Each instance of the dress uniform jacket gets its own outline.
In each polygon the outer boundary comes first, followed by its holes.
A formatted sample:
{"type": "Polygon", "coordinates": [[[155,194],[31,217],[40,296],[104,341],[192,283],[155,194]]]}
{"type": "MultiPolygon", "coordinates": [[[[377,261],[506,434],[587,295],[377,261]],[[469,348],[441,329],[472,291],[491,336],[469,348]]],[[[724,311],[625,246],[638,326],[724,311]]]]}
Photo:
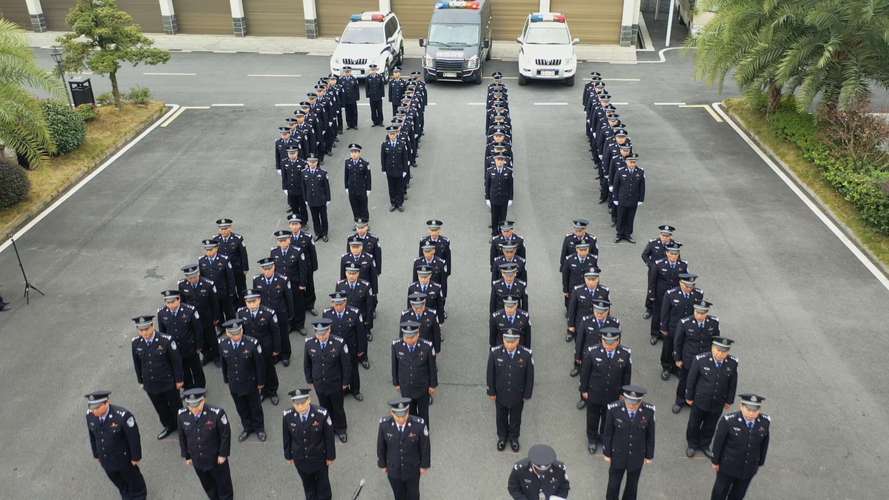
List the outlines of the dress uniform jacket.
{"type": "Polygon", "coordinates": [[[325,206],[331,199],[331,195],[329,182],[326,170],[318,168],[314,169],[308,168],[303,171],[303,196],[307,204],[311,207],[318,207],[325,206]]]}
{"type": "Polygon", "coordinates": [[[216,235],[212,240],[218,243],[218,253],[227,257],[232,267],[233,272],[247,272],[249,269],[249,262],[246,247],[244,241],[243,236],[237,233],[232,233],[227,239],[220,235],[216,235]]]}
{"type": "Polygon", "coordinates": [[[354,195],[364,197],[366,192],[371,190],[371,173],[368,167],[369,162],[363,158],[356,160],[349,158],[345,160],[344,171],[344,182],[345,188],[354,195]]]}
{"type": "Polygon", "coordinates": [[[225,411],[221,408],[205,404],[201,413],[195,416],[189,410],[184,408],[179,410],[178,418],[179,438],[181,456],[187,460],[191,460],[195,468],[199,470],[210,470],[217,466],[217,457],[228,457],[230,453],[230,441],[231,435],[230,426],[225,411]]]}
{"type": "Polygon", "coordinates": [[[536,500],[540,498],[540,493],[544,493],[544,498],[548,499],[552,496],[567,498],[570,488],[570,484],[568,480],[566,466],[560,461],[554,462],[549,469],[541,472],[539,476],[534,470],[529,460],[525,458],[515,464],[508,479],[508,492],[513,500],[536,500]]]}
{"type": "Polygon", "coordinates": [[[713,337],[720,336],[719,321],[716,316],[708,316],[700,326],[693,316],[682,318],[674,333],[673,356],[675,361],[682,361],[684,366],[689,368],[697,355],[709,352],[713,337]]]}
{"type": "Polygon", "coordinates": [[[719,466],[719,473],[738,478],[751,478],[765,462],[769,444],[771,418],[765,414],[760,414],[754,422],[752,429],[748,429],[746,422],[740,411],[724,415],[718,423],[712,445],[713,454],[712,463],[719,466]]]}
{"type": "Polygon", "coordinates": [[[342,339],[344,343],[348,346],[350,353],[360,359],[366,356],[367,350],[367,333],[365,329],[363,316],[357,308],[348,305],[344,310],[341,316],[332,308],[324,309],[321,316],[332,321],[330,326],[332,335],[342,339]]]}
{"type": "Polygon", "coordinates": [[[344,104],[354,103],[360,100],[360,87],[357,79],[353,77],[343,77],[338,80],[337,86],[341,86],[342,90],[340,97],[340,102],[344,104]]]}
{"type": "Polygon", "coordinates": [[[180,279],[177,285],[182,302],[193,306],[197,311],[202,321],[203,330],[213,329],[215,323],[222,320],[219,301],[218,292],[213,282],[206,278],[200,277],[198,282],[193,285],[185,279],[180,279]]]}
{"type": "MultiPolygon", "coordinates": [[[[441,285],[430,280],[429,284],[424,287],[420,282],[416,280],[409,285],[407,292],[408,297],[412,294],[417,292],[426,294],[426,304],[427,308],[435,311],[440,323],[444,323],[444,298],[441,285]]],[[[406,307],[410,309],[410,300],[406,299],[406,307]]]]}
{"type": "Polygon", "coordinates": [[[361,314],[364,319],[366,325],[372,325],[372,320],[373,306],[374,294],[369,282],[358,279],[353,286],[346,280],[339,280],[336,285],[335,292],[344,292],[347,296],[347,304],[351,307],[356,308],[361,314]]]}
{"type": "Polygon", "coordinates": [[[292,137],[288,139],[280,138],[280,137],[275,140],[275,169],[280,170],[283,162],[287,157],[287,149],[293,146],[294,144],[292,137]]]}
{"type": "Polygon", "coordinates": [[[311,155],[316,153],[316,146],[317,142],[315,138],[315,130],[311,123],[305,121],[302,123],[295,126],[292,132],[292,138],[296,141],[296,146],[300,151],[300,158],[307,158],[311,155]]]}
{"type": "Polygon", "coordinates": [[[346,251],[348,251],[348,246],[350,242],[357,240],[363,242],[363,252],[372,256],[375,263],[377,276],[382,273],[382,251],[379,239],[379,237],[368,231],[363,238],[356,233],[354,233],[347,237],[346,251]]]}
{"type": "MultiPolygon", "coordinates": [[[[579,364],[583,359],[584,355],[590,347],[597,347],[601,345],[601,330],[606,327],[613,328],[621,328],[619,319],[610,315],[606,317],[604,321],[600,322],[596,319],[594,315],[590,314],[582,317],[576,324],[575,341],[575,359],[579,364]]],[[[602,402],[609,403],[615,399],[602,402]]]]}
{"type": "Polygon", "coordinates": [[[202,326],[200,320],[200,315],[193,306],[181,303],[175,313],[166,307],[161,307],[157,313],[158,332],[168,335],[177,342],[182,357],[194,355],[198,350],[202,350],[203,344],[202,326]]]}
{"type": "Polygon", "coordinates": [[[568,327],[574,327],[577,331],[578,324],[583,317],[593,313],[593,302],[597,300],[610,300],[610,288],[598,284],[595,289],[591,290],[583,283],[574,287],[568,300],[568,327]]]}
{"type": "Polygon", "coordinates": [[[300,414],[293,408],[283,411],[283,447],[285,460],[293,460],[296,466],[302,471],[306,473],[321,469],[326,464],[326,460],[336,460],[335,441],[335,434],[332,427],[332,422],[327,410],[311,403],[307,415],[306,421],[303,422],[300,414]]]}
{"type": "Polygon", "coordinates": [[[527,282],[526,260],[524,258],[517,255],[510,260],[509,261],[502,255],[495,258],[492,265],[492,282],[500,277],[500,272],[499,267],[501,264],[514,263],[517,267],[517,278],[523,281],[527,282]]]}
{"type": "Polygon", "coordinates": [[[489,354],[487,365],[487,396],[496,396],[496,400],[501,406],[512,408],[531,398],[534,384],[534,366],[531,350],[518,345],[512,356],[508,352],[503,345],[492,347],[489,354]]]}
{"type": "Polygon", "coordinates": [[[302,185],[302,172],[307,168],[307,164],[303,159],[291,160],[288,158],[282,162],[281,172],[282,182],[282,189],[288,191],[288,194],[293,194],[301,198],[303,194],[302,185]]]}
{"type": "Polygon", "coordinates": [[[273,247],[270,251],[270,257],[275,260],[275,267],[276,273],[284,274],[289,281],[292,289],[294,287],[306,286],[308,279],[310,262],[310,258],[306,253],[304,247],[296,246],[291,241],[291,246],[287,249],[286,253],[279,247],[273,247]]]}
{"type": "Polygon", "coordinates": [[[686,273],[688,269],[688,265],[686,261],[678,259],[673,265],[665,258],[655,262],[653,266],[649,266],[648,281],[647,303],[654,307],[659,308],[665,293],[670,289],[678,286],[679,278],[679,274],[686,273]]]}
{"type": "Polygon", "coordinates": [[[377,73],[368,75],[365,80],[366,86],[366,97],[370,100],[381,100],[385,97],[386,83],[384,78],[381,74],[377,73]]]}
{"type": "Polygon", "coordinates": [[[603,455],[611,459],[612,468],[634,471],[642,468],[645,459],[652,460],[654,456],[655,442],[655,405],[643,401],[632,419],[623,401],[614,401],[608,405],[603,442],[603,455]]]}
{"type": "Polygon", "coordinates": [[[646,266],[649,267],[659,260],[666,258],[666,246],[659,237],[654,239],[650,239],[642,253],[641,257],[646,266]]]}
{"type": "Polygon", "coordinates": [[[402,177],[408,172],[410,155],[406,143],[398,137],[393,144],[388,138],[381,143],[381,159],[382,171],[389,177],[397,178],[402,177]]]}
{"type": "Polygon", "coordinates": [[[103,468],[110,471],[115,471],[129,468],[132,461],[141,461],[142,457],[140,435],[138,426],[132,413],[122,407],[110,404],[104,422],[89,411],[86,415],[86,420],[93,457],[98,459],[103,468]]]}
{"type": "Polygon", "coordinates": [[[368,282],[375,294],[378,292],[378,276],[374,259],[369,253],[362,253],[357,256],[349,252],[342,255],[340,263],[340,279],[345,279],[346,266],[353,265],[359,268],[359,279],[368,282]]]}
{"type": "Polygon", "coordinates": [[[627,207],[635,207],[640,202],[644,202],[645,196],[645,178],[644,171],[641,167],[629,168],[625,167],[617,171],[612,183],[613,189],[613,200],[617,200],[617,205],[627,207]]]}
{"type": "Polygon", "coordinates": [[[486,171],[485,178],[485,199],[496,205],[505,205],[510,201],[514,199],[514,184],[513,171],[508,168],[491,168],[486,171]]]}
{"type": "Polygon", "coordinates": [[[321,344],[315,337],[307,338],[305,343],[304,370],[306,382],[314,385],[316,393],[334,393],[342,391],[342,387],[348,385],[351,378],[351,365],[348,346],[344,344],[343,339],[330,335],[325,346],[322,350],[321,344]]]}
{"type": "Polygon", "coordinates": [[[442,289],[442,296],[447,298],[447,289],[448,277],[450,273],[448,265],[446,261],[437,255],[436,254],[430,262],[424,257],[419,257],[414,259],[413,266],[412,278],[414,281],[418,281],[417,269],[423,265],[427,265],[431,267],[432,272],[431,277],[431,281],[440,285],[442,289]]]}
{"type": "Polygon", "coordinates": [[[503,303],[503,297],[508,296],[515,296],[519,298],[518,307],[529,312],[529,302],[526,283],[518,279],[514,280],[511,285],[507,283],[502,278],[492,283],[489,308],[489,312],[492,314],[496,311],[504,308],[503,303]]]}
{"type": "Polygon", "coordinates": [[[277,317],[276,312],[270,308],[261,304],[254,315],[247,306],[239,308],[237,314],[237,318],[242,321],[242,326],[244,334],[257,340],[262,347],[272,353],[281,353],[281,335],[290,333],[288,332],[281,333],[277,317]]]}
{"type": "Polygon", "coordinates": [[[569,293],[576,287],[584,284],[584,274],[591,267],[597,267],[598,259],[598,255],[590,253],[589,255],[582,259],[575,253],[564,260],[561,271],[562,275],[562,285],[563,293],[569,293]]]}
{"type": "Polygon", "coordinates": [[[576,254],[576,245],[580,243],[586,243],[590,245],[589,255],[597,258],[598,254],[597,239],[593,235],[586,233],[580,237],[573,233],[567,233],[563,240],[560,257],[559,269],[562,270],[565,260],[570,257],[576,254]]]}
{"type": "Polygon", "coordinates": [[[257,390],[258,386],[265,385],[266,368],[261,345],[257,339],[247,335],[243,335],[236,349],[232,340],[228,338],[220,339],[219,348],[222,364],[221,369],[224,383],[228,385],[231,393],[237,395],[251,394],[257,390]]]}
{"type": "Polygon", "coordinates": [[[138,383],[142,385],[144,390],[152,395],[176,389],[175,384],[183,381],[183,371],[182,360],[176,342],[169,336],[156,333],[151,342],[146,342],[141,336],[137,336],[132,339],[132,355],[138,383]]]}
{"type": "Polygon", "coordinates": [[[588,347],[584,354],[581,369],[579,389],[581,393],[588,393],[588,402],[600,405],[608,404],[617,400],[623,386],[631,383],[632,369],[631,350],[627,347],[621,345],[615,349],[611,359],[609,359],[608,352],[602,345],[588,347]]]}
{"type": "Polygon", "coordinates": [[[399,386],[402,396],[414,399],[419,399],[427,394],[429,388],[434,388],[438,386],[436,359],[436,353],[431,342],[423,340],[418,341],[412,351],[403,340],[394,340],[392,344],[391,355],[392,382],[394,386],[399,386]]]}
{"type": "Polygon", "coordinates": [[[450,275],[452,271],[452,265],[450,241],[447,237],[443,236],[434,239],[427,235],[420,238],[418,249],[418,256],[423,257],[422,247],[428,243],[434,244],[435,248],[435,256],[444,260],[447,268],[447,274],[450,275]]]}
{"type": "Polygon", "coordinates": [[[399,78],[391,78],[388,83],[388,88],[389,102],[394,103],[400,103],[404,94],[405,89],[407,85],[406,81],[399,78]]]}
{"type": "MultiPolygon", "coordinates": [[[[261,303],[274,311],[279,318],[285,319],[289,318],[294,310],[293,298],[293,294],[289,280],[284,276],[280,274],[275,274],[271,279],[267,279],[264,275],[256,275],[253,279],[253,288],[259,291],[261,298],[261,303]]],[[[284,332],[281,334],[287,334],[290,332],[284,332]]]]}
{"type": "Polygon", "coordinates": [[[206,256],[201,257],[198,262],[200,275],[205,278],[209,279],[216,287],[221,303],[226,300],[231,301],[235,295],[236,287],[232,266],[228,258],[222,254],[218,254],[212,259],[206,256]]]}
{"type": "MultiPolygon", "coordinates": [[[[441,330],[438,317],[436,311],[426,307],[419,317],[412,308],[402,311],[400,318],[399,324],[406,321],[416,321],[419,325],[419,335],[421,339],[430,342],[436,353],[441,353],[441,330]]],[[[401,332],[399,327],[399,336],[401,336],[401,332]]]]}
{"type": "Polygon", "coordinates": [[[680,287],[677,286],[667,291],[662,300],[661,306],[659,310],[660,316],[660,330],[674,333],[681,319],[691,316],[693,313],[693,307],[694,303],[702,300],[704,295],[702,289],[696,288],[687,294],[683,294],[680,287]]]}
{"type": "Polygon", "coordinates": [[[430,445],[428,428],[424,420],[418,416],[409,415],[405,423],[403,431],[399,431],[398,426],[392,416],[381,417],[378,430],[377,449],[378,467],[383,468],[388,468],[388,477],[399,479],[416,478],[420,476],[420,469],[431,468],[430,445]]]}
{"type": "Polygon", "coordinates": [[[685,398],[694,401],[695,406],[705,411],[712,412],[720,412],[724,405],[732,403],[735,396],[738,379],[738,359],[730,355],[717,367],[712,353],[700,353],[691,365],[689,372],[685,398]]]}
{"type": "Polygon", "coordinates": [[[501,335],[511,328],[520,335],[520,344],[529,349],[531,345],[531,333],[532,325],[529,314],[525,311],[517,308],[515,315],[511,319],[506,313],[505,309],[501,309],[493,313],[489,321],[489,347],[500,345],[501,341],[501,335]]]}
{"type": "Polygon", "coordinates": [[[500,247],[501,245],[510,244],[516,245],[516,255],[525,259],[527,258],[526,254],[526,250],[523,237],[513,234],[511,238],[506,238],[501,234],[492,237],[490,248],[490,260],[493,270],[493,263],[494,259],[502,254],[500,247]]]}
{"type": "MultiPolygon", "coordinates": [[[[310,273],[318,270],[317,254],[316,249],[312,235],[308,231],[301,229],[299,233],[291,236],[291,248],[300,248],[305,255],[308,263],[308,269],[310,273]]],[[[293,282],[292,277],[290,282],[293,282]]]]}

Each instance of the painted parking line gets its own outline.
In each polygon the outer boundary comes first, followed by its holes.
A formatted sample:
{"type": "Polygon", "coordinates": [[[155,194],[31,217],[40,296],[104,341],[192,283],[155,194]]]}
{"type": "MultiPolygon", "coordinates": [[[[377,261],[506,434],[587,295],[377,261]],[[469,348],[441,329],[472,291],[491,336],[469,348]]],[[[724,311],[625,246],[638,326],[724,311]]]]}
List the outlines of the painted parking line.
{"type": "Polygon", "coordinates": [[[823,210],[791,179],[734,121],[722,108],[722,103],[715,102],[711,105],[716,111],[763,161],[818,218],[850,251],[878,281],[885,288],[889,291],[889,280],[861,249],[850,240],[837,226],[823,210]]]}
{"type": "Polygon", "coordinates": [[[642,80],[639,78],[604,78],[603,81],[630,82],[639,82],[642,80]]]}
{"type": "Polygon", "coordinates": [[[566,106],[569,104],[566,102],[536,102],[532,103],[535,106],[566,106]]]}
{"type": "Polygon", "coordinates": [[[248,74],[247,77],[257,77],[278,78],[301,78],[302,75],[298,74],[248,74]]]}
{"type": "Polygon", "coordinates": [[[218,103],[216,104],[212,104],[209,106],[214,107],[242,107],[245,105],[242,103],[233,104],[231,103],[218,103]]]}
{"type": "Polygon", "coordinates": [[[483,106],[487,103],[483,102],[468,102],[467,105],[474,106],[483,106]]]}
{"type": "Polygon", "coordinates": [[[653,105],[658,106],[683,106],[687,103],[683,102],[654,102],[653,105]]]}
{"type": "Polygon", "coordinates": [[[698,104],[696,105],[680,105],[679,108],[701,108],[705,109],[715,121],[719,123],[723,123],[723,119],[717,114],[709,104],[698,104]]]}
{"type": "Polygon", "coordinates": [[[366,102],[358,102],[357,105],[360,106],[369,106],[370,104],[366,102]]]}
{"type": "Polygon", "coordinates": [[[297,103],[277,103],[273,105],[276,107],[297,107],[301,106],[297,103]]]}
{"type": "Polygon", "coordinates": [[[209,52],[215,53],[228,54],[232,54],[237,53],[237,51],[229,50],[213,50],[209,52]]]}
{"type": "MultiPolygon", "coordinates": [[[[517,80],[518,78],[518,76],[503,76],[502,79],[517,80]]],[[[493,79],[493,77],[489,76],[484,76],[483,79],[493,79]]]]}
{"type": "Polygon", "coordinates": [[[206,110],[210,109],[210,106],[182,106],[166,120],[162,123],[160,125],[161,128],[166,128],[177,118],[185,111],[189,109],[199,109],[206,110]]]}
{"type": "Polygon", "coordinates": [[[192,73],[164,72],[145,72],[144,75],[149,76],[196,76],[196,73],[192,73]]]}
{"type": "Polygon", "coordinates": [[[665,59],[664,53],[668,51],[686,49],[690,50],[697,49],[694,47],[667,47],[669,48],[664,48],[658,51],[659,60],[655,61],[645,60],[639,60],[635,62],[638,64],[651,64],[662,63],[666,62],[666,57],[665,59]]]}

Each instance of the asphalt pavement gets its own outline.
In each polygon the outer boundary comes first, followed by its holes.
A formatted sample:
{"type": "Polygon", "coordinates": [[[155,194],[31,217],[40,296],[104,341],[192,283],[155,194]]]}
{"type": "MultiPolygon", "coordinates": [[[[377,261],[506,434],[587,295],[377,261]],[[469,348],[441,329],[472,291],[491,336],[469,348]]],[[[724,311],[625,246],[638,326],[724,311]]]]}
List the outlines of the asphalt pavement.
{"type": "MultiPolygon", "coordinates": [[[[584,412],[576,410],[577,380],[568,377],[572,353],[565,342],[558,258],[561,240],[575,217],[588,217],[599,240],[603,284],[610,287],[626,345],[633,347],[634,381],[647,387],[659,411],[655,461],[641,473],[642,499],[708,498],[714,476],[705,458],[686,459],[684,433],[688,413],[670,414],[676,382],[659,380],[659,347],[648,346],[648,322],[641,319],[646,283],[640,252],[660,223],[674,224],[688,261],[740,359],[740,390],[766,395],[765,411],[773,417],[769,459],[754,481],[747,498],[870,499],[885,496],[883,466],[889,453],[889,416],[883,353],[889,347],[887,291],[725,123],[717,122],[703,105],[720,98],[692,77],[690,59],[671,51],[665,64],[583,65],[579,73],[602,72],[647,172],[647,197],[636,218],[637,245],[615,244],[606,211],[596,203],[597,187],[583,131],[580,89],[540,83],[522,87],[508,78],[516,163],[516,201],[508,216],[526,239],[536,379],[533,399],[525,406],[520,453],[495,451],[494,407],[484,394],[487,327],[489,216],[483,200],[482,177],[484,86],[430,84],[425,134],[404,214],[390,211],[377,151],[384,131],[370,127],[369,107],[359,106],[360,130],[346,132],[325,166],[331,175],[330,243],[318,243],[320,268],[315,278],[320,297],[332,289],[352,218],[342,184],[342,163],[348,142],[362,143],[372,167],[371,226],[384,247],[380,299],[369,371],[361,371],[365,401],[346,400],[350,442],[339,446],[331,474],[335,498],[347,498],[362,477],[368,481],[361,499],[392,498],[388,484],[375,462],[376,426],[394,392],[389,375],[389,340],[394,337],[418,241],[427,218],[442,218],[452,243],[454,263],[439,371],[440,391],[431,410],[432,468],[421,484],[424,499],[505,499],[509,468],[535,442],[549,443],[568,466],[573,498],[603,498],[608,464],[585,451],[584,412]]],[[[144,472],[152,498],[201,498],[198,480],[180,458],[175,437],[157,442],[158,419],[133,375],[129,343],[135,333],[129,318],[161,306],[160,291],[175,285],[181,265],[198,258],[201,239],[213,233],[215,218],[232,217],[254,263],[274,244],[273,231],[284,226],[286,205],[273,165],[275,129],[296,103],[328,66],[321,57],[179,53],[164,67],[126,69],[121,75],[122,86],[148,85],[159,99],[194,107],[151,133],[18,241],[30,279],[48,293],[26,305],[19,294],[19,269],[10,250],[0,253],[0,291],[14,305],[0,316],[0,373],[7,382],[0,389],[0,484],[3,498],[115,497],[113,489],[89,453],[82,395],[98,387],[113,390],[112,401],[134,411],[143,433],[144,472]]],[[[298,476],[282,457],[279,411],[286,408],[286,397],[277,408],[264,404],[269,442],[232,443],[232,474],[238,498],[303,498],[298,476]]],[[[238,431],[235,409],[216,367],[207,366],[209,401],[227,408],[238,431]]],[[[295,363],[278,369],[282,392],[303,385],[300,337],[293,334],[295,363]]],[[[515,63],[494,61],[486,70],[515,75],[515,63]]],[[[97,93],[104,90],[104,78],[93,78],[97,93]]]]}

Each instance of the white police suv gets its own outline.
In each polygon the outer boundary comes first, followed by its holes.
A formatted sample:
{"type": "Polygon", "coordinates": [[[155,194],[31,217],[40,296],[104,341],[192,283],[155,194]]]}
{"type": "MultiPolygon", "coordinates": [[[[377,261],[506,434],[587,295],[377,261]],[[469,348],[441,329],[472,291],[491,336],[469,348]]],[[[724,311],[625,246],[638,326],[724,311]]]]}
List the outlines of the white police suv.
{"type": "Polygon", "coordinates": [[[336,39],[337,46],[330,60],[330,69],[333,74],[340,75],[344,66],[352,67],[352,75],[358,78],[364,78],[368,72],[368,65],[376,64],[379,72],[385,75],[395,66],[401,65],[404,52],[404,40],[400,24],[394,13],[366,12],[352,15],[342,35],[336,39]]]}
{"type": "Polygon", "coordinates": [[[526,20],[521,36],[515,40],[521,45],[518,61],[519,77],[519,85],[525,85],[528,79],[563,80],[566,85],[570,86],[574,84],[577,62],[574,47],[580,40],[576,38],[572,40],[565,15],[557,13],[532,13],[526,20]]]}

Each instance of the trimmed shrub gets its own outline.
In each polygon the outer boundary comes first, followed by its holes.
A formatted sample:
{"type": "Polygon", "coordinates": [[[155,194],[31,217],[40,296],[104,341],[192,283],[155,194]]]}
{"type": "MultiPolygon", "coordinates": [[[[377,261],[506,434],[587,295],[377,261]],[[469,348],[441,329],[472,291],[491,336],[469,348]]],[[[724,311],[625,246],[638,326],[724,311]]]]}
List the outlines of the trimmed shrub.
{"type": "Polygon", "coordinates": [[[0,162],[0,209],[8,208],[20,202],[26,197],[30,190],[31,184],[24,170],[17,166],[1,161],[0,162]]]}
{"type": "Polygon", "coordinates": [[[81,114],[70,108],[67,104],[51,100],[43,100],[42,105],[44,114],[50,130],[50,134],[57,147],[56,155],[63,155],[76,149],[84,142],[86,131],[84,119],[81,114]]]}
{"type": "Polygon", "coordinates": [[[97,113],[96,106],[91,104],[82,104],[75,109],[81,115],[85,122],[91,121],[97,117],[97,113]]]}
{"type": "Polygon", "coordinates": [[[126,100],[134,104],[139,105],[144,105],[148,103],[151,97],[151,93],[149,89],[145,87],[134,87],[129,90],[126,96],[126,100]]]}

